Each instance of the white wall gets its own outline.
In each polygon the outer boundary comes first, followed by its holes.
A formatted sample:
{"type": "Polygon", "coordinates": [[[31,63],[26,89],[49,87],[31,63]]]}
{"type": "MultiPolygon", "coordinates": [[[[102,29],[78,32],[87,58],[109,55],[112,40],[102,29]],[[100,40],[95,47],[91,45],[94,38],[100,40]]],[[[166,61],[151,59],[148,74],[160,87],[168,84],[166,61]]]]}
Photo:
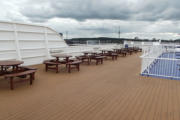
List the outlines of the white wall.
{"type": "Polygon", "coordinates": [[[55,31],[48,27],[35,25],[29,24],[25,24],[9,22],[0,22],[0,60],[10,60],[12,59],[23,60],[25,65],[40,64],[45,59],[46,59],[50,58],[49,49],[67,47],[67,45],[64,41],[62,37],[55,31]]]}

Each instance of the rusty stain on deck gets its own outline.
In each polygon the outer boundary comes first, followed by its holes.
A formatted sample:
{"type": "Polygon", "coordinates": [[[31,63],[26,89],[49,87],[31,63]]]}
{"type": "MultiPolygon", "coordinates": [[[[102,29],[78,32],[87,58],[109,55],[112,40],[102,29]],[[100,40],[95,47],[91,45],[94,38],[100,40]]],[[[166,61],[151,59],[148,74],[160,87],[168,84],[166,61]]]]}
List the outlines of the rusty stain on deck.
{"type": "Polygon", "coordinates": [[[0,120],[180,120],[180,81],[151,78],[139,76],[140,68],[140,61],[139,54],[134,54],[131,56],[124,57],[119,57],[117,61],[110,61],[112,60],[105,61],[103,65],[81,65],[81,72],[74,71],[70,74],[64,71],[57,74],[54,72],[44,72],[44,65],[37,66],[39,69],[36,75],[36,79],[31,87],[28,82],[25,82],[15,85],[15,91],[10,91],[8,82],[0,78],[0,120]]]}

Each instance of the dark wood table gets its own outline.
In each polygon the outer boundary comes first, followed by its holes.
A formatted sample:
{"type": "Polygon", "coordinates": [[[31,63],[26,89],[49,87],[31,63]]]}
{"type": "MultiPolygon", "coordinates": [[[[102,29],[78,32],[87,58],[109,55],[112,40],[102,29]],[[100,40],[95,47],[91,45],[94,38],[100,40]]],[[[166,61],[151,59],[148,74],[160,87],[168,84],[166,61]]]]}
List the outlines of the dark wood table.
{"type": "Polygon", "coordinates": [[[83,52],[85,56],[86,55],[97,55],[99,53],[91,51],[86,51],[88,52],[83,52]]]}
{"type": "Polygon", "coordinates": [[[5,74],[7,71],[7,67],[12,67],[12,73],[14,71],[18,71],[18,66],[24,63],[23,61],[13,60],[2,60],[4,61],[0,61],[0,65],[1,71],[0,69],[0,74],[5,74]]]}
{"type": "Polygon", "coordinates": [[[102,54],[106,54],[106,53],[110,54],[114,51],[112,50],[101,50],[102,52],[102,54]]]}
{"type": "Polygon", "coordinates": [[[85,51],[87,52],[83,52],[86,57],[89,53],[90,55],[90,51],[85,51]]]}
{"type": "Polygon", "coordinates": [[[51,56],[54,57],[55,57],[57,62],[61,62],[59,60],[59,58],[65,58],[66,63],[67,63],[69,62],[69,58],[73,56],[70,55],[64,54],[55,54],[51,56]]]}
{"type": "Polygon", "coordinates": [[[115,53],[120,53],[118,52],[122,49],[114,48],[116,49],[113,49],[115,53]]]}

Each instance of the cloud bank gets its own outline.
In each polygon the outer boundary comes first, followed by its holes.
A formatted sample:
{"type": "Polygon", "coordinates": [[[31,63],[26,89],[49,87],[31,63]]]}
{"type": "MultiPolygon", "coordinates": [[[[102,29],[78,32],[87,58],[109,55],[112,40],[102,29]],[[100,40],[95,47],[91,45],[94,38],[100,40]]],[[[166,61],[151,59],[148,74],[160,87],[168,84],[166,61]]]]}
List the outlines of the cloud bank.
{"type": "Polygon", "coordinates": [[[179,34],[180,30],[180,6],[179,8],[180,1],[178,0],[129,0],[66,0],[21,0],[17,1],[15,0],[11,0],[7,1],[3,0],[4,1],[0,1],[1,7],[1,15],[0,19],[3,20],[20,21],[44,24],[54,28],[59,32],[69,31],[70,37],[97,37],[102,36],[113,37],[117,37],[118,28],[121,27],[122,37],[126,37],[130,38],[138,36],[138,37],[147,38],[151,39],[155,37],[161,39],[176,39],[180,38],[179,34]]]}

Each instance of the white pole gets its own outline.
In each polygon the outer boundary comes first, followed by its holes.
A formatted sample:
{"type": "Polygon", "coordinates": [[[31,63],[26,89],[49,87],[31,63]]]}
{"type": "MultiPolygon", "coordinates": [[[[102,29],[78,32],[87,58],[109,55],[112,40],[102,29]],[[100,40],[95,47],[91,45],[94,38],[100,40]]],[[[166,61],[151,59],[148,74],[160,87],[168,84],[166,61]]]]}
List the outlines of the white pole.
{"type": "Polygon", "coordinates": [[[46,54],[46,58],[49,59],[50,58],[50,54],[48,45],[47,34],[47,29],[48,28],[44,27],[44,34],[45,44],[46,54]]]}
{"type": "Polygon", "coordinates": [[[13,25],[14,26],[14,30],[15,40],[16,50],[17,54],[17,58],[18,60],[22,60],[22,56],[21,56],[19,43],[17,29],[15,22],[13,25]]]}

